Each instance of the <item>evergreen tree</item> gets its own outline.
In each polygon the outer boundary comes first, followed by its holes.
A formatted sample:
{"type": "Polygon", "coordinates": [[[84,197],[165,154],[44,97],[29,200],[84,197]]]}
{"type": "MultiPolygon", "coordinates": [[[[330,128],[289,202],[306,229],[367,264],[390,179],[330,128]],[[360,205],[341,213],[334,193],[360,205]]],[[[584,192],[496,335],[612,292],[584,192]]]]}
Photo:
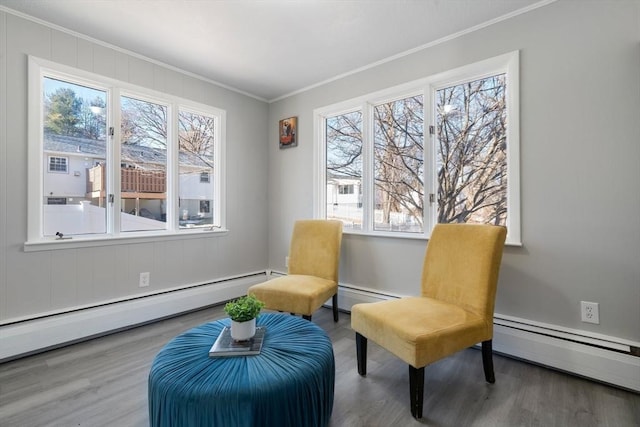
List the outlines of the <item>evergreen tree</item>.
{"type": "Polygon", "coordinates": [[[76,97],[75,93],[72,89],[66,88],[60,88],[48,95],[45,105],[45,131],[60,135],[75,136],[80,133],[77,127],[80,121],[82,113],[82,100],[76,97]]]}

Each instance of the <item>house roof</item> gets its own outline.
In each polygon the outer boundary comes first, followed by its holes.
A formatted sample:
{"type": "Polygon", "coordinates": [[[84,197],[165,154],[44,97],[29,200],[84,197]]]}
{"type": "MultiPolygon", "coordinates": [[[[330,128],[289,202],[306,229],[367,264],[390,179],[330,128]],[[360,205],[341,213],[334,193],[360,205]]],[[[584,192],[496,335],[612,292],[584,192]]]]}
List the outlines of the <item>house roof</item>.
{"type": "MultiPolygon", "coordinates": [[[[106,148],[105,141],[86,138],[77,137],[53,134],[45,132],[44,137],[44,152],[64,153],[69,155],[82,156],[87,156],[99,159],[106,159],[106,148]]],[[[146,163],[157,164],[166,164],[166,150],[147,146],[132,144],[122,144],[121,157],[121,162],[140,164],[146,163]]],[[[211,165],[208,164],[195,154],[188,152],[182,151],[179,153],[181,166],[189,166],[197,168],[211,168],[211,165]]]]}

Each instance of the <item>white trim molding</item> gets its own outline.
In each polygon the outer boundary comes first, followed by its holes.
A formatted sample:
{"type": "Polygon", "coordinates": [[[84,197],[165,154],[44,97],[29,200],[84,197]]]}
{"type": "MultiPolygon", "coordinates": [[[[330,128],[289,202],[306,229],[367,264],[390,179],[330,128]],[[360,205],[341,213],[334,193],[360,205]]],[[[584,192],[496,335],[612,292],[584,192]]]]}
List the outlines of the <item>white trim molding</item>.
{"type": "MultiPolygon", "coordinates": [[[[497,353],[516,358],[633,391],[640,392],[640,356],[633,354],[632,348],[640,348],[640,343],[614,337],[537,322],[496,313],[494,319],[493,350],[497,353]]],[[[339,309],[349,312],[354,304],[382,301],[401,297],[401,295],[394,295],[341,283],[338,293],[339,309]]],[[[331,299],[325,304],[331,307],[331,299]]]]}
{"type": "Polygon", "coordinates": [[[211,283],[179,288],[130,300],[114,302],[108,302],[96,307],[83,307],[64,313],[53,314],[40,318],[18,321],[0,327],[0,363],[20,357],[136,326],[220,303],[245,294],[250,286],[264,281],[266,277],[265,271],[238,277],[221,279],[211,283]]]}

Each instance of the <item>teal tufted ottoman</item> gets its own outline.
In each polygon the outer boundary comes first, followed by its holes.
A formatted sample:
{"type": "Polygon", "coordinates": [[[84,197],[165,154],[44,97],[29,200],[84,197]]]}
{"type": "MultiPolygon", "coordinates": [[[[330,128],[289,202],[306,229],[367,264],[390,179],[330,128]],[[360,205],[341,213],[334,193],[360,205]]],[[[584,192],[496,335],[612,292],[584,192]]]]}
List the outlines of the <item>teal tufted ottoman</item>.
{"type": "Polygon", "coordinates": [[[231,324],[229,319],[220,320],[198,326],[174,338],[156,355],[149,374],[148,391],[150,425],[154,427],[241,426],[324,427],[329,424],[333,405],[335,374],[335,365],[332,344],[325,332],[313,323],[294,316],[272,313],[259,315],[256,325],[267,327],[260,355],[210,358],[208,351],[223,328],[231,324]]]}

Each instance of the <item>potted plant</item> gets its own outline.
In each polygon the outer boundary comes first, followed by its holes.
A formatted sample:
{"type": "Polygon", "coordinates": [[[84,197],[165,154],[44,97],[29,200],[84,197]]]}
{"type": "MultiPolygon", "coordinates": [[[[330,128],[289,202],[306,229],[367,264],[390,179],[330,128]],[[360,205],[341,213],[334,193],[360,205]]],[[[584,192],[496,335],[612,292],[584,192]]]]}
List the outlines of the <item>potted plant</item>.
{"type": "Polygon", "coordinates": [[[231,320],[231,337],[236,341],[243,341],[251,339],[255,335],[256,329],[256,319],[264,305],[264,303],[256,298],[255,295],[251,294],[239,298],[233,301],[226,303],[224,310],[231,320]]]}

